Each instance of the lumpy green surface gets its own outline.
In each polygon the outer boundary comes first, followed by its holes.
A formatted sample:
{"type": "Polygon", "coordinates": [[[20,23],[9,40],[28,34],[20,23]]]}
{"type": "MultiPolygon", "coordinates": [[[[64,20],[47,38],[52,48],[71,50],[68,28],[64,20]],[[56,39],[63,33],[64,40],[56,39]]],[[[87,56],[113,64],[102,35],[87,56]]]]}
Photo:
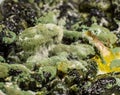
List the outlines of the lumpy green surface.
{"type": "Polygon", "coordinates": [[[120,31],[119,33],[120,25],[120,9],[119,0],[4,0],[0,5],[0,95],[120,95],[120,37],[120,31]]]}

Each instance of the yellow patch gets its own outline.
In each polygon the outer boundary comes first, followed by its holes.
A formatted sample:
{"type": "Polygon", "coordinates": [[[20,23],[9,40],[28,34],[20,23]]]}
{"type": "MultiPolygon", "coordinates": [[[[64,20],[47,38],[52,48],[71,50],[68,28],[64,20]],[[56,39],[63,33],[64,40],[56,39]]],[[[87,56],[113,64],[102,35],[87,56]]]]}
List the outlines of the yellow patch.
{"type": "Polygon", "coordinates": [[[116,67],[111,69],[110,66],[111,62],[116,59],[120,59],[120,52],[118,53],[114,53],[114,54],[110,51],[109,50],[109,55],[103,55],[105,54],[102,55],[103,59],[101,59],[101,58],[97,56],[93,58],[96,62],[97,62],[99,71],[101,71],[105,73],[114,72],[120,72],[120,67],[116,67]],[[104,61],[103,62],[103,60],[104,60],[104,61]]]}
{"type": "Polygon", "coordinates": [[[101,59],[99,56],[95,56],[93,59],[97,62],[98,66],[99,73],[100,72],[106,73],[113,72],[120,72],[120,66],[119,66],[112,68],[110,66],[112,61],[118,59],[120,59],[120,52],[114,53],[107,47],[98,39],[96,35],[95,35],[91,32],[87,31],[86,33],[85,31],[85,35],[90,38],[89,41],[95,45],[100,52],[102,57],[101,59]]]}

